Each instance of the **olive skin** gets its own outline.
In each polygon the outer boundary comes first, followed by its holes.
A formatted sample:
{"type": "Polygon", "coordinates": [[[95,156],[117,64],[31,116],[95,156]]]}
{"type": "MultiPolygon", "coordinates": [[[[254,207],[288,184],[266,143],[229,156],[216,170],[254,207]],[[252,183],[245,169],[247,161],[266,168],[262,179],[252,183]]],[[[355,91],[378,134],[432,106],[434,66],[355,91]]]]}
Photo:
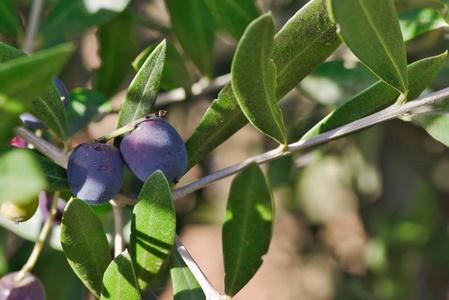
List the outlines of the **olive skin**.
{"type": "Polygon", "coordinates": [[[120,150],[124,161],[128,168],[143,182],[154,172],[159,169],[163,172],[169,183],[177,183],[184,173],[187,166],[187,153],[185,145],[182,139],[173,126],[163,119],[159,118],[152,118],[139,124],[135,130],[126,134],[121,143],[120,150]]]}
{"type": "Polygon", "coordinates": [[[100,205],[110,200],[119,192],[124,176],[124,165],[119,150],[111,145],[99,143],[83,143],[76,147],[71,154],[68,161],[67,174],[69,185],[74,195],[92,205],[100,205]]]}
{"type": "Polygon", "coordinates": [[[29,220],[36,213],[39,203],[38,197],[31,198],[27,203],[22,204],[18,204],[12,201],[6,201],[2,203],[0,207],[0,211],[2,214],[4,216],[17,224],[29,220]]]}
{"type": "Polygon", "coordinates": [[[17,272],[5,274],[0,280],[0,300],[46,300],[46,293],[43,285],[41,281],[34,275],[30,273],[26,273],[24,278],[20,282],[16,282],[14,277],[19,273],[17,272]]]}

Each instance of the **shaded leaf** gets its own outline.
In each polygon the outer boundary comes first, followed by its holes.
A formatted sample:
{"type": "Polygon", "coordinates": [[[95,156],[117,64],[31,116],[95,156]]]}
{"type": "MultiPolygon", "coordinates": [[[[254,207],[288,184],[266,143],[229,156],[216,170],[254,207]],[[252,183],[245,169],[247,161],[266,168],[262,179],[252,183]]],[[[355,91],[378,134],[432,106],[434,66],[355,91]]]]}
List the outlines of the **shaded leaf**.
{"type": "Polygon", "coordinates": [[[131,226],[130,251],[137,277],[139,286],[141,290],[145,290],[148,285],[154,278],[164,263],[168,258],[172,250],[174,242],[176,226],[176,219],[174,207],[168,182],[162,172],[159,170],[150,175],[144,184],[139,195],[137,204],[134,206],[133,215],[131,226]]]}
{"type": "Polygon", "coordinates": [[[404,43],[395,9],[391,0],[329,0],[330,5],[329,9],[334,22],[338,24],[339,28],[338,34],[352,52],[371,70],[381,79],[405,95],[408,89],[407,74],[407,63],[404,43]]]}
{"type": "Polygon", "coordinates": [[[2,42],[0,42],[0,64],[2,64],[9,61],[19,57],[26,56],[26,54],[18,49],[17,49],[2,42]]]}
{"type": "Polygon", "coordinates": [[[192,60],[198,69],[204,76],[211,77],[212,73],[213,47],[215,26],[213,17],[208,8],[204,0],[186,0],[182,1],[174,0],[166,0],[167,7],[169,11],[171,20],[172,27],[176,34],[183,49],[192,60]]]}
{"type": "Polygon", "coordinates": [[[447,24],[441,15],[435,9],[426,7],[416,8],[404,11],[398,14],[399,21],[404,41],[408,41],[426,32],[447,26],[447,24]]]}
{"type": "Polygon", "coordinates": [[[225,269],[225,293],[229,296],[233,296],[243,288],[254,275],[262,264],[262,256],[267,253],[271,238],[272,232],[273,211],[272,196],[263,173],[257,164],[251,164],[244,169],[241,173],[236,176],[232,183],[226,209],[226,216],[222,231],[224,263],[225,269]]]}
{"type": "Polygon", "coordinates": [[[0,203],[7,201],[12,201],[18,204],[26,204],[32,199],[36,198],[39,192],[47,188],[47,181],[34,155],[25,149],[17,148],[14,149],[5,153],[0,156],[0,203]]]}
{"type": "Polygon", "coordinates": [[[177,300],[199,300],[206,299],[204,293],[201,288],[198,282],[192,273],[179,254],[177,250],[173,250],[170,256],[170,271],[172,283],[174,299],[177,300]]]}
{"type": "MultiPolygon", "coordinates": [[[[381,80],[360,93],[354,96],[341,106],[331,113],[318,123],[303,136],[301,140],[307,139],[324,132],[331,130],[349,123],[376,112],[389,106],[395,103],[399,95],[399,92],[381,80]]],[[[423,59],[413,63],[408,66],[408,70],[410,86],[410,90],[407,99],[412,100],[418,97],[433,80],[438,74],[446,60],[447,52],[439,55],[423,59]]]]}
{"type": "Polygon", "coordinates": [[[67,112],[69,123],[69,134],[72,135],[82,129],[97,115],[109,112],[112,110],[112,105],[108,98],[100,92],[96,90],[86,90],[82,88],[77,88],[72,91],[70,96],[70,100],[69,105],[67,112]]]}
{"type": "Polygon", "coordinates": [[[148,114],[152,111],[159,90],[162,73],[164,67],[166,44],[163,40],[148,58],[145,63],[136,75],[130,85],[128,91],[119,111],[116,128],[121,127],[148,114]]]}
{"type": "Polygon", "coordinates": [[[449,127],[449,107],[446,101],[442,101],[447,105],[443,107],[436,108],[431,111],[414,115],[411,116],[411,119],[417,123],[427,131],[433,138],[447,146],[449,146],[449,138],[447,134],[449,127]]]}
{"type": "MultiPolygon", "coordinates": [[[[185,64],[184,60],[174,44],[169,41],[166,41],[166,57],[165,64],[162,75],[161,87],[166,90],[171,90],[180,87],[184,88],[189,93],[192,85],[192,80],[185,64]]],[[[148,57],[156,47],[160,43],[155,43],[148,47],[141,53],[137,56],[132,65],[137,72],[142,66],[148,57]]]]}
{"type": "Polygon", "coordinates": [[[116,91],[131,69],[130,63],[135,55],[134,46],[135,42],[133,29],[134,25],[132,13],[126,10],[105,24],[98,27],[98,34],[100,45],[100,56],[102,63],[96,73],[97,77],[96,88],[101,91],[107,96],[111,96],[116,91]]]}
{"type": "Polygon", "coordinates": [[[137,300],[141,298],[134,271],[130,255],[126,249],[110,263],[104,274],[101,295],[100,299],[110,299],[133,300],[137,300]]]}
{"type": "Polygon", "coordinates": [[[348,99],[377,81],[379,79],[363,65],[359,63],[354,68],[346,68],[344,61],[331,61],[324,63],[298,84],[298,88],[313,100],[325,105],[338,106],[342,104],[348,99]]]}
{"type": "Polygon", "coordinates": [[[69,263],[73,270],[84,284],[93,294],[99,298],[101,293],[103,275],[111,261],[109,245],[103,228],[99,218],[89,205],[85,201],[75,198],[69,201],[64,211],[61,226],[61,245],[69,263]]]}
{"type": "Polygon", "coordinates": [[[11,51],[7,58],[18,57],[15,59],[7,62],[0,65],[0,93],[4,98],[3,102],[0,99],[0,111],[1,119],[6,121],[1,123],[0,128],[0,141],[5,142],[12,138],[12,127],[20,123],[18,115],[28,109],[32,112],[38,115],[42,122],[55,132],[55,134],[65,143],[68,139],[67,121],[64,107],[55,88],[52,83],[51,78],[57,75],[62,69],[65,63],[73,50],[72,46],[68,45],[61,45],[37,53],[31,57],[23,56],[21,58],[19,53],[7,47],[2,47],[2,55],[9,50],[11,51]],[[30,101],[30,99],[40,96],[45,93],[44,98],[30,101]]]}
{"type": "Polygon", "coordinates": [[[218,24],[226,30],[233,36],[238,40],[242,35],[248,25],[256,18],[260,15],[258,10],[253,0],[205,0],[209,7],[218,24]]]}
{"type": "MultiPolygon", "coordinates": [[[[274,39],[273,53],[272,57],[277,71],[276,98],[281,98],[327,58],[339,45],[340,41],[335,31],[335,27],[331,24],[327,14],[326,0],[312,0],[292,17],[276,35],[274,39]]],[[[235,98],[230,83],[224,87],[208,109],[192,135],[186,143],[189,157],[188,170],[224,141],[248,123],[235,98]]]]}
{"type": "Polygon", "coordinates": [[[83,32],[90,27],[102,24],[108,21],[126,8],[130,1],[130,0],[93,1],[76,0],[58,0],[53,9],[48,16],[43,21],[42,27],[40,29],[39,33],[44,39],[48,43],[54,40],[65,40],[66,38],[83,32]]]}
{"type": "Polygon", "coordinates": [[[20,17],[17,10],[14,5],[12,0],[2,0],[0,3],[0,32],[6,35],[17,38],[23,31],[21,23],[20,17]]]}
{"type": "Polygon", "coordinates": [[[248,27],[241,39],[236,50],[233,60],[231,69],[232,77],[232,89],[241,109],[252,125],[281,144],[287,144],[286,131],[281,112],[275,97],[276,71],[273,63],[271,59],[274,31],[274,22],[271,14],[265,14],[252,22],[248,27]]]}

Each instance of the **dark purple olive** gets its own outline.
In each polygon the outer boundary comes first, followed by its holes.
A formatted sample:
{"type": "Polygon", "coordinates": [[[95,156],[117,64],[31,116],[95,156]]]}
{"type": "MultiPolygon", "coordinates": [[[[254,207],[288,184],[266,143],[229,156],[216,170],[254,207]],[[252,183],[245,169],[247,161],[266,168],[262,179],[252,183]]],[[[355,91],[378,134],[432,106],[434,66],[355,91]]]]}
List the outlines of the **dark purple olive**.
{"type": "MultiPolygon", "coordinates": [[[[44,218],[47,218],[49,214],[52,205],[53,199],[53,194],[48,192],[42,191],[39,194],[39,206],[44,218]]],[[[57,207],[57,212],[55,217],[53,221],[53,223],[58,225],[61,223],[62,217],[63,212],[67,203],[67,201],[59,197],[57,207]]]]}
{"type": "Polygon", "coordinates": [[[44,287],[41,281],[34,275],[30,273],[26,273],[24,278],[18,282],[13,278],[20,272],[15,272],[7,274],[0,279],[0,300],[46,300],[46,295],[44,287]]]}

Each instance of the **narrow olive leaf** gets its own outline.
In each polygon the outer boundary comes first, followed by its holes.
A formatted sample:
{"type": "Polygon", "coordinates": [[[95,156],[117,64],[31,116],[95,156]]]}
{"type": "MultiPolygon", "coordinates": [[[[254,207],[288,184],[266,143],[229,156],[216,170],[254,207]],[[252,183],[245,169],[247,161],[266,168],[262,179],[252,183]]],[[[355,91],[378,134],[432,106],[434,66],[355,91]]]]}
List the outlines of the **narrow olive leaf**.
{"type": "Polygon", "coordinates": [[[256,18],[260,15],[260,14],[253,0],[205,0],[209,7],[218,24],[222,27],[238,40],[242,35],[248,25],[256,18]]]}
{"type": "Polygon", "coordinates": [[[61,223],[61,245],[69,263],[73,270],[84,284],[96,297],[100,297],[104,272],[105,272],[111,261],[110,250],[104,229],[98,216],[86,202],[75,197],[68,202],[64,211],[61,223]]]}
{"type": "Polygon", "coordinates": [[[449,147],[449,139],[447,133],[449,129],[449,109],[447,105],[446,107],[435,109],[429,112],[416,114],[411,116],[411,119],[422,127],[436,140],[449,147]]]}
{"type": "Polygon", "coordinates": [[[170,14],[172,27],[175,32],[184,51],[192,60],[198,69],[204,76],[211,77],[212,74],[213,49],[215,28],[214,19],[204,0],[186,0],[182,1],[174,0],[166,0],[166,4],[170,14]]]}
{"type": "Polygon", "coordinates": [[[173,250],[170,256],[170,273],[172,282],[173,294],[175,300],[206,300],[205,295],[200,286],[198,282],[192,273],[179,254],[177,250],[173,250]]]}
{"type": "MultiPolygon", "coordinates": [[[[345,103],[327,116],[306,133],[300,140],[304,140],[312,137],[324,132],[334,129],[369,115],[387,107],[395,103],[399,95],[399,92],[382,81],[379,81],[368,88],[350,99],[345,103]]],[[[438,55],[426,58],[413,63],[408,66],[408,71],[410,86],[410,90],[407,99],[412,100],[418,97],[424,90],[435,78],[438,74],[446,61],[447,52],[438,55]]]]}
{"type": "Polygon", "coordinates": [[[338,24],[339,29],[338,34],[352,52],[371,70],[381,79],[405,95],[408,91],[407,74],[407,63],[404,43],[395,9],[392,0],[328,0],[330,4],[329,10],[334,22],[338,24]]]}
{"type": "Polygon", "coordinates": [[[108,22],[98,27],[98,34],[100,45],[100,57],[103,63],[96,72],[97,77],[96,88],[102,92],[107,96],[111,96],[117,89],[132,69],[130,63],[135,55],[134,47],[135,42],[133,29],[134,25],[132,13],[126,10],[108,22]]]}
{"type": "Polygon", "coordinates": [[[130,85],[128,91],[119,111],[116,128],[122,127],[128,123],[140,118],[151,112],[153,108],[159,90],[163,68],[164,68],[166,45],[164,40],[152,53],[148,58],[145,63],[136,75],[130,85]]]}
{"type": "Polygon", "coordinates": [[[225,294],[232,297],[242,289],[254,275],[260,267],[263,261],[261,257],[267,253],[271,238],[272,233],[273,211],[272,195],[262,171],[257,164],[251,164],[241,171],[235,178],[232,183],[228,199],[226,210],[226,216],[222,231],[224,263],[225,271],[225,294]]]}
{"type": "Polygon", "coordinates": [[[263,133],[269,136],[281,144],[287,144],[286,131],[281,111],[275,97],[276,72],[275,67],[271,59],[274,31],[274,22],[271,14],[265,14],[253,21],[248,27],[239,42],[233,60],[231,69],[232,79],[232,88],[240,107],[251,124],[263,133]]]}
{"type": "Polygon", "coordinates": [[[348,99],[377,81],[379,80],[373,73],[360,63],[358,63],[352,68],[347,68],[344,61],[332,61],[324,63],[303,80],[296,86],[311,99],[320,103],[336,107],[342,104],[348,99]]]}
{"type": "Polygon", "coordinates": [[[4,201],[12,201],[18,204],[24,203],[28,203],[30,199],[35,198],[39,192],[47,188],[47,181],[34,155],[25,149],[16,148],[5,153],[0,156],[0,203],[4,201]]]}
{"type": "Polygon", "coordinates": [[[140,289],[144,290],[154,278],[171,253],[174,243],[176,227],[176,220],[175,211],[168,182],[162,172],[159,170],[150,175],[144,184],[139,195],[137,204],[134,206],[131,227],[130,248],[130,252],[133,262],[140,289]]]}
{"type": "Polygon", "coordinates": [[[99,115],[109,113],[112,109],[112,105],[108,98],[102,92],[95,90],[88,90],[81,88],[75,88],[70,95],[70,100],[67,112],[69,125],[69,134],[72,135],[84,128],[92,120],[99,115]]]}
{"type": "MultiPolygon", "coordinates": [[[[57,75],[62,69],[73,50],[72,45],[60,45],[37,53],[31,57],[23,56],[4,63],[0,65],[0,92],[6,100],[0,102],[0,113],[1,119],[6,121],[0,123],[0,140],[3,142],[8,140],[11,136],[11,129],[21,121],[16,117],[28,107],[31,112],[38,114],[42,122],[55,132],[60,139],[65,143],[68,139],[67,121],[64,108],[56,89],[52,85],[51,78],[57,75]],[[36,98],[45,93],[44,99],[29,101],[33,98],[36,98]],[[25,107],[18,108],[21,105],[25,107]]],[[[16,51],[13,51],[9,57],[19,56],[16,51]]],[[[4,53],[7,48],[3,47],[4,53]]]]}
{"type": "Polygon", "coordinates": [[[2,64],[9,61],[19,57],[26,56],[26,54],[18,49],[15,48],[4,43],[0,42],[0,64],[2,64]]]}
{"type": "Polygon", "coordinates": [[[448,25],[438,11],[432,8],[426,7],[421,7],[404,11],[399,13],[398,16],[401,29],[404,41],[408,41],[420,35],[433,30],[448,26],[448,25]]]}
{"type": "MultiPolygon", "coordinates": [[[[276,98],[280,99],[312,71],[325,61],[327,57],[333,53],[340,43],[339,39],[327,13],[326,0],[312,0],[292,17],[275,36],[272,56],[277,72],[276,98]]],[[[189,157],[188,165],[189,169],[245,125],[247,121],[240,108],[234,95],[230,83],[222,90],[206,112],[196,129],[186,143],[189,157]]]]}
{"type": "MultiPolygon", "coordinates": [[[[68,190],[70,189],[67,178],[67,170],[50,160],[41,155],[37,150],[25,148],[21,150],[28,152],[33,158],[33,159],[39,166],[38,170],[40,171],[47,183],[46,187],[40,189],[39,191],[44,190],[49,192],[58,191],[68,190]]],[[[19,148],[9,145],[4,145],[0,150],[0,155],[19,148]]],[[[30,168],[34,168],[34,163],[30,165],[30,168]]],[[[21,180],[20,185],[24,184],[21,180]]]]}
{"type": "Polygon", "coordinates": [[[38,119],[40,120],[60,138],[63,142],[68,144],[69,139],[68,124],[67,113],[58,91],[53,83],[50,83],[45,94],[41,97],[36,98],[32,100],[31,104],[30,113],[38,119]]]}
{"type": "Polygon", "coordinates": [[[64,40],[71,36],[81,33],[90,27],[102,24],[108,21],[126,8],[130,1],[130,0],[93,1],[78,0],[59,0],[47,17],[42,20],[42,25],[39,31],[39,34],[48,45],[53,41],[64,40]]]}
{"type": "MultiPolygon", "coordinates": [[[[192,85],[192,80],[185,64],[184,60],[174,44],[170,41],[166,41],[167,48],[166,51],[166,59],[164,69],[162,75],[161,87],[166,90],[171,90],[180,87],[184,88],[188,93],[192,85]]],[[[135,70],[138,71],[142,66],[148,57],[156,47],[160,43],[156,43],[148,47],[138,55],[132,64],[135,70]]]]}
{"type": "Polygon", "coordinates": [[[141,297],[136,278],[131,258],[127,250],[126,250],[120,254],[110,263],[103,276],[103,284],[100,299],[110,299],[133,300],[141,299],[141,297]]]}
{"type": "Polygon", "coordinates": [[[12,0],[2,0],[0,3],[0,32],[6,35],[13,37],[18,37],[23,31],[21,24],[20,16],[19,15],[17,9],[16,9],[12,0]]]}

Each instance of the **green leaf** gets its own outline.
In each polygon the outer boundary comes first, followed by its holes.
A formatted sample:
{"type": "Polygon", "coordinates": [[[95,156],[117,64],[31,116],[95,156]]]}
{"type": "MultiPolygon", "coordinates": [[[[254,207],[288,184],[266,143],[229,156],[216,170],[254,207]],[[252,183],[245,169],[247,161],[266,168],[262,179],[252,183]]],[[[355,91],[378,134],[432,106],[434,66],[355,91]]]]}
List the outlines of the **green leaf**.
{"type": "Polygon", "coordinates": [[[256,18],[260,15],[260,14],[253,0],[205,0],[209,7],[218,24],[226,30],[233,36],[238,40],[242,35],[248,25],[256,18]]]}
{"type": "Polygon", "coordinates": [[[164,66],[166,46],[165,40],[156,48],[148,58],[145,63],[136,75],[130,85],[128,91],[119,111],[116,128],[119,128],[148,114],[152,111],[159,90],[162,73],[164,66]]]}
{"type": "Polygon", "coordinates": [[[262,256],[267,253],[271,238],[272,232],[273,210],[272,195],[262,171],[257,164],[251,164],[241,171],[235,178],[232,183],[228,199],[226,210],[226,217],[222,232],[225,274],[225,293],[229,296],[233,296],[243,288],[254,275],[262,264],[262,256]]]}
{"type": "Polygon", "coordinates": [[[298,88],[311,99],[320,103],[336,107],[344,103],[344,102],[355,94],[366,88],[378,80],[376,76],[360,63],[356,64],[353,68],[346,68],[344,61],[332,61],[324,63],[298,84],[298,88]]]}
{"type": "MultiPolygon", "coordinates": [[[[395,103],[399,95],[399,92],[381,80],[360,93],[354,96],[341,106],[327,116],[306,133],[300,140],[308,139],[321,133],[326,132],[349,123],[376,112],[389,106],[395,103]]],[[[423,59],[413,63],[408,66],[408,70],[410,86],[410,90],[407,99],[412,100],[418,97],[437,75],[446,61],[447,52],[439,55],[423,59]]]]}
{"type": "Polygon", "coordinates": [[[64,211],[61,226],[61,245],[69,263],[73,270],[85,285],[96,297],[100,297],[102,285],[103,275],[111,261],[109,245],[103,228],[100,219],[89,205],[85,201],[75,198],[69,201],[64,211]]]}
{"type": "Polygon", "coordinates": [[[72,135],[82,129],[96,116],[100,114],[109,113],[112,109],[112,105],[108,98],[100,92],[96,90],[86,90],[82,88],[75,88],[70,95],[70,99],[69,106],[67,112],[69,123],[69,134],[72,135]]]}
{"type": "Polygon", "coordinates": [[[4,43],[0,42],[0,64],[2,64],[19,57],[26,56],[26,54],[18,49],[15,48],[4,43]]]}
{"type": "Polygon", "coordinates": [[[132,13],[126,10],[105,24],[98,27],[98,34],[100,45],[100,56],[102,64],[96,73],[97,77],[96,88],[104,93],[105,95],[110,96],[115,92],[127,75],[132,69],[130,64],[135,54],[134,48],[135,42],[133,29],[134,25],[132,13]]]}
{"type": "Polygon", "coordinates": [[[265,14],[253,21],[248,27],[241,39],[235,53],[231,69],[233,90],[241,109],[252,125],[281,144],[287,144],[286,131],[282,115],[275,96],[276,72],[275,67],[271,59],[274,31],[274,22],[271,14],[265,14]]]}
{"type": "Polygon", "coordinates": [[[170,14],[172,27],[176,34],[182,47],[201,73],[205,76],[212,77],[212,70],[213,50],[215,26],[213,17],[208,8],[204,0],[186,0],[182,1],[176,0],[165,0],[170,14]]]}
{"type": "Polygon", "coordinates": [[[177,300],[206,300],[203,290],[194,276],[179,254],[177,250],[173,250],[170,256],[170,272],[172,283],[174,299],[177,300]]]}
{"type": "Polygon", "coordinates": [[[162,172],[159,170],[150,175],[144,184],[138,197],[138,201],[134,207],[131,227],[130,252],[135,268],[139,286],[141,290],[145,290],[148,285],[154,278],[164,263],[168,258],[172,250],[174,242],[176,226],[176,220],[175,211],[168,182],[162,172]]]}
{"type": "Polygon", "coordinates": [[[130,0],[91,1],[80,0],[58,0],[54,8],[47,17],[43,19],[43,23],[39,33],[43,37],[48,45],[52,41],[65,40],[66,38],[83,32],[94,25],[99,25],[108,21],[126,8],[130,1],[130,0]]]}
{"type": "MultiPolygon", "coordinates": [[[[274,39],[273,53],[272,57],[277,71],[276,98],[280,99],[326,59],[339,45],[340,41],[335,32],[335,27],[331,24],[327,14],[326,0],[312,0],[292,17],[276,35],[274,39]]],[[[189,169],[245,125],[247,121],[240,108],[234,95],[230,84],[228,84],[222,90],[206,112],[196,129],[186,143],[189,157],[188,165],[189,169]]]]}
{"type": "Polygon", "coordinates": [[[423,7],[421,8],[416,8],[404,11],[398,14],[399,21],[404,41],[408,41],[426,32],[437,29],[443,27],[448,26],[444,19],[438,12],[438,11],[432,8],[423,7]]]}
{"type": "Polygon", "coordinates": [[[47,188],[47,182],[37,161],[34,155],[25,149],[16,148],[0,156],[0,203],[7,201],[12,201],[18,204],[26,204],[32,199],[36,198],[39,192],[47,188]]]}
{"type": "MultiPolygon", "coordinates": [[[[46,187],[38,191],[44,190],[50,192],[66,190],[70,189],[67,178],[67,170],[41,155],[37,150],[25,148],[21,150],[28,152],[39,166],[39,171],[43,174],[45,178],[47,183],[46,187]]],[[[0,150],[0,155],[7,153],[18,148],[14,146],[8,145],[4,145],[0,150]]]]}
{"type": "Polygon", "coordinates": [[[402,93],[406,95],[408,90],[407,73],[407,63],[404,43],[395,9],[391,0],[328,0],[330,4],[329,10],[333,19],[339,26],[339,35],[351,51],[371,70],[381,79],[402,93]]]}
{"type": "Polygon", "coordinates": [[[126,249],[112,261],[104,273],[102,290],[100,299],[110,299],[133,300],[141,299],[141,297],[137,283],[135,274],[130,255],[126,249]]]}
{"type": "Polygon", "coordinates": [[[2,0],[0,3],[0,32],[6,35],[17,38],[23,31],[21,23],[20,17],[17,10],[14,5],[12,0],[2,0]]]}
{"type": "MultiPolygon", "coordinates": [[[[185,64],[184,60],[174,44],[169,41],[166,41],[166,47],[167,45],[166,54],[165,67],[164,67],[162,75],[161,87],[166,90],[171,90],[180,87],[184,88],[189,93],[192,85],[192,80],[185,64]]],[[[140,69],[148,57],[154,50],[159,43],[154,43],[148,47],[142,52],[138,56],[134,61],[132,65],[137,72],[140,69]]]]}
{"type": "MultiPolygon", "coordinates": [[[[62,45],[41,51],[30,57],[23,56],[7,62],[0,65],[0,118],[6,121],[0,124],[0,142],[8,141],[12,136],[12,127],[21,123],[17,116],[30,106],[30,111],[38,115],[42,122],[55,132],[62,141],[67,142],[68,138],[67,122],[64,108],[56,89],[52,84],[51,78],[57,75],[62,69],[74,48],[69,45],[62,45]],[[33,98],[45,94],[43,99],[29,101],[33,98]]],[[[20,55],[13,50],[9,58],[20,55]]],[[[3,53],[8,49],[3,47],[3,53]]]]}

